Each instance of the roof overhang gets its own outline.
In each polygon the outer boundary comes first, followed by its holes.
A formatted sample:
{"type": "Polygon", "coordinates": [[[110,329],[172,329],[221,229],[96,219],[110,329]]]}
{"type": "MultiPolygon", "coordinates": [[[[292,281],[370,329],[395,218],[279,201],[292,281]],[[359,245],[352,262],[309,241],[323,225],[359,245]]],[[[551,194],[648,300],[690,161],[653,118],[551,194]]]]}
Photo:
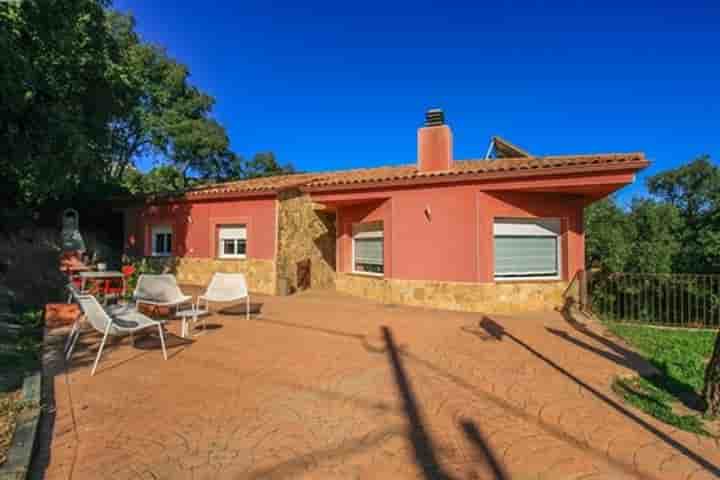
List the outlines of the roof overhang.
{"type": "Polygon", "coordinates": [[[535,169],[467,174],[448,173],[382,182],[354,183],[336,185],[299,187],[303,191],[314,195],[322,193],[333,193],[387,189],[408,188],[447,184],[476,184],[484,190],[512,190],[539,191],[562,193],[576,193],[586,195],[599,193],[610,188],[612,192],[634,181],[636,172],[648,166],[649,162],[639,161],[610,165],[554,168],[550,171],[540,171],[535,169]]]}

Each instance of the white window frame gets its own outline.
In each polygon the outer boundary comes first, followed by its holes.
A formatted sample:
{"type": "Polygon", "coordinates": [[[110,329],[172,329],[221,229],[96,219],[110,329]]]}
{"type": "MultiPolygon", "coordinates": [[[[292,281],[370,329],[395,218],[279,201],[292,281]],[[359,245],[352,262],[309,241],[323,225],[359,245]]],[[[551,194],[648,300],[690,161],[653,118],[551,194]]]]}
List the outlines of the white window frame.
{"type": "Polygon", "coordinates": [[[152,225],[151,228],[151,255],[154,257],[167,257],[172,256],[172,251],[175,241],[173,230],[171,226],[167,225],[152,225]],[[169,251],[157,251],[157,235],[169,235],[171,247],[169,251]]]}
{"type": "Polygon", "coordinates": [[[384,258],[383,259],[383,273],[380,273],[356,270],[355,245],[356,239],[381,238],[383,245],[383,258],[385,250],[384,237],[384,226],[382,222],[370,222],[366,223],[358,223],[352,225],[353,233],[352,232],[351,251],[351,272],[354,274],[384,278],[385,267],[384,258]]]}
{"type": "Polygon", "coordinates": [[[243,259],[247,258],[247,224],[226,224],[218,226],[218,241],[217,239],[218,258],[225,259],[243,259]],[[237,252],[237,243],[240,239],[245,241],[245,253],[239,254],[238,253],[232,254],[228,254],[224,253],[223,242],[225,240],[235,240],[235,249],[237,252]],[[234,230],[237,232],[228,232],[225,237],[223,234],[223,229],[228,230],[234,230]]]}
{"type": "Polygon", "coordinates": [[[509,236],[546,237],[554,236],[556,240],[557,275],[531,274],[523,275],[520,271],[517,275],[507,276],[498,276],[495,271],[495,260],[493,257],[493,274],[496,282],[531,281],[546,281],[561,280],[563,275],[563,268],[562,245],[563,240],[562,227],[562,220],[559,218],[508,218],[500,217],[493,220],[493,245],[496,237],[509,236]],[[541,228],[546,231],[541,234],[532,232],[537,229],[537,225],[542,223],[541,228]],[[502,232],[498,235],[498,224],[503,224],[502,232]]]}

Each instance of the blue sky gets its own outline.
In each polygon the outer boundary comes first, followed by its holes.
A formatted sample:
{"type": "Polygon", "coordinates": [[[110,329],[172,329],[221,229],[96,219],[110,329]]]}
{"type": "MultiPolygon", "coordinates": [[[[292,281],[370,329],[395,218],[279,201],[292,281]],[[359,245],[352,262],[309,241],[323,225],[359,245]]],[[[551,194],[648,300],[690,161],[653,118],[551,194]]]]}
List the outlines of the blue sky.
{"type": "Polygon", "coordinates": [[[623,200],[642,192],[643,177],[678,165],[704,152],[720,159],[720,2],[512,2],[394,1],[330,2],[115,0],[115,8],[134,13],[143,39],[165,46],[171,55],[190,67],[192,82],[216,98],[215,115],[229,131],[233,150],[247,157],[258,151],[274,151],[280,160],[309,171],[410,163],[416,159],[416,131],[428,107],[443,107],[455,138],[455,158],[464,159],[483,157],[491,135],[500,135],[537,154],[644,151],[653,162],[634,187],[624,189],[623,200]]]}

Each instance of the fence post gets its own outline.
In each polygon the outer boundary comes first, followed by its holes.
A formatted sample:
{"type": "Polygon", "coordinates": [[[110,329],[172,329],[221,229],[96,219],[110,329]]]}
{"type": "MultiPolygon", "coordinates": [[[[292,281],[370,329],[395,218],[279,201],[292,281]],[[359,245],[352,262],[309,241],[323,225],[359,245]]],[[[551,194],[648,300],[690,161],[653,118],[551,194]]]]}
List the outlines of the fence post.
{"type": "Polygon", "coordinates": [[[588,293],[587,284],[588,280],[587,275],[587,271],[583,269],[579,271],[579,296],[580,310],[584,312],[588,311],[588,293]]]}

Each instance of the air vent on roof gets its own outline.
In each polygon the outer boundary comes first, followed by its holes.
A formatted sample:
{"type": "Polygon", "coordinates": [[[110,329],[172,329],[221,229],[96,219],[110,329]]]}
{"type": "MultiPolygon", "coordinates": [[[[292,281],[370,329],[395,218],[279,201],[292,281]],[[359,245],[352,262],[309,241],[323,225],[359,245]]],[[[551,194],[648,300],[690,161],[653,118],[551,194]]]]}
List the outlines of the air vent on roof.
{"type": "Polygon", "coordinates": [[[431,109],[426,112],[425,119],[425,126],[429,127],[433,126],[437,126],[444,125],[445,123],[444,113],[442,109],[431,109]]]}

